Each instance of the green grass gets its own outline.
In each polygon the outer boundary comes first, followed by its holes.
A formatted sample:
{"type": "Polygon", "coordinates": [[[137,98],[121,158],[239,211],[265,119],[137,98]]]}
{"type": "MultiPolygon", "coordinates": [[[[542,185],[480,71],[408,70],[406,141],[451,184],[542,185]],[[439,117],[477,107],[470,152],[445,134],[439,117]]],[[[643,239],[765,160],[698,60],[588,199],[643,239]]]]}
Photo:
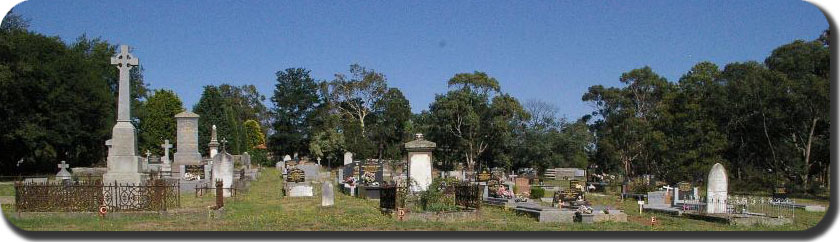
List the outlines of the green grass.
{"type": "Polygon", "coordinates": [[[453,230],[465,231],[486,230],[543,230],[608,231],[627,230],[640,231],[655,230],[659,231],[676,230],[803,230],[816,225],[825,214],[797,210],[794,225],[774,227],[740,227],[657,214],[639,214],[636,202],[631,200],[619,201],[616,196],[589,195],[589,199],[595,204],[624,209],[628,216],[628,223],[571,224],[539,223],[534,219],[495,207],[486,206],[481,208],[479,219],[467,221],[449,222],[438,222],[400,221],[379,212],[377,201],[359,199],[336,193],[335,207],[320,208],[320,186],[316,185],[316,196],[311,198],[293,198],[281,196],[282,182],[276,170],[266,168],[258,181],[253,183],[249,192],[237,198],[227,199],[224,218],[209,218],[207,207],[214,204],[213,196],[197,198],[190,192],[182,193],[182,206],[166,215],[135,215],[101,219],[94,215],[79,217],[38,217],[14,218],[12,205],[3,205],[3,211],[11,223],[25,230],[101,230],[105,231],[122,230],[196,230],[229,231],[252,230],[261,231],[294,230],[312,231],[325,230],[453,230]],[[648,224],[650,216],[656,216],[660,224],[653,227],[648,224]]]}
{"type": "Polygon", "coordinates": [[[14,196],[14,187],[13,183],[4,183],[0,184],[0,196],[14,196]]]}

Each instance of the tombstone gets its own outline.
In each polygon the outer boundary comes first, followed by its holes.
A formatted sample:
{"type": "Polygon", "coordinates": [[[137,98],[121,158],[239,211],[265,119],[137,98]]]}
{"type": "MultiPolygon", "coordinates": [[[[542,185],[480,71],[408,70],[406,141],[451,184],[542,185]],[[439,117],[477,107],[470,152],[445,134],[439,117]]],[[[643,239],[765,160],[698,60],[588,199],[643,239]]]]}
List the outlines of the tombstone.
{"type": "Polygon", "coordinates": [[[646,206],[649,207],[668,207],[671,205],[670,204],[667,200],[668,192],[666,191],[656,191],[652,192],[648,192],[647,195],[648,202],[646,206]]]}
{"type": "Polygon", "coordinates": [[[688,182],[681,182],[672,190],[674,191],[673,200],[673,204],[676,205],[684,203],[688,201],[695,200],[699,197],[698,189],[688,182]]]}
{"type": "Polygon", "coordinates": [[[66,169],[69,168],[69,164],[65,164],[67,163],[65,161],[61,161],[61,164],[58,164],[58,168],[60,168],[60,171],[56,174],[55,178],[58,180],[69,180],[72,178],[72,174],[66,169]]]}
{"type": "Polygon", "coordinates": [[[728,192],[728,177],[725,168],[719,163],[714,164],[709,173],[707,183],[707,206],[706,212],[710,214],[723,213],[727,213],[727,205],[726,207],[728,192]]]}
{"type": "Polygon", "coordinates": [[[103,182],[107,183],[140,184],[148,178],[147,174],[142,173],[140,159],[137,155],[137,143],[136,130],[134,126],[131,122],[130,97],[130,81],[129,73],[131,69],[139,64],[139,60],[129,53],[129,47],[126,45],[121,45],[119,54],[111,58],[111,64],[116,65],[119,71],[117,113],[117,121],[112,130],[112,138],[105,143],[109,146],[108,150],[107,163],[108,170],[103,176],[103,182]]]}
{"type": "Polygon", "coordinates": [[[530,179],[525,177],[517,177],[514,182],[516,189],[517,187],[516,194],[517,195],[521,195],[521,194],[526,192],[530,193],[530,179]]]}
{"type": "Polygon", "coordinates": [[[221,150],[223,151],[213,158],[214,160],[212,170],[212,179],[217,181],[220,180],[223,182],[224,192],[224,197],[231,197],[231,190],[234,179],[234,167],[233,156],[226,152],[227,151],[221,150]]]}
{"type": "Polygon", "coordinates": [[[313,188],[310,182],[307,182],[306,177],[305,171],[297,167],[293,167],[288,170],[288,174],[285,181],[284,186],[284,191],[287,196],[292,197],[309,197],[313,196],[313,188]]]}
{"type": "Polygon", "coordinates": [[[432,158],[433,160],[432,152],[436,146],[435,142],[428,141],[423,138],[423,135],[419,133],[415,135],[415,140],[405,143],[404,146],[408,154],[408,176],[411,181],[411,186],[410,190],[413,192],[421,191],[425,191],[431,183],[432,179],[432,158]]]}
{"type": "Polygon", "coordinates": [[[359,169],[360,175],[360,179],[361,177],[360,183],[366,186],[380,186],[384,181],[384,177],[383,175],[384,171],[384,167],[381,162],[377,161],[364,161],[359,169]]]}
{"type": "Polygon", "coordinates": [[[251,156],[246,152],[244,152],[240,157],[241,160],[243,165],[246,169],[251,169],[251,156]]]}
{"type": "Polygon", "coordinates": [[[186,173],[182,172],[181,167],[187,165],[199,165],[202,159],[198,149],[198,123],[199,115],[188,111],[185,111],[175,115],[177,125],[176,152],[174,153],[173,172],[178,174],[179,172],[182,178],[186,173]]]}
{"type": "Polygon", "coordinates": [[[331,182],[324,182],[322,186],[322,193],[321,206],[325,207],[329,206],[333,206],[334,204],[335,195],[334,188],[331,182]]]}
{"type": "Polygon", "coordinates": [[[284,156],[283,159],[284,162],[290,161],[292,160],[291,156],[287,154],[287,155],[284,156]]]}
{"type": "Polygon", "coordinates": [[[304,171],[305,179],[308,181],[319,181],[320,179],[320,166],[319,166],[315,164],[302,164],[300,165],[294,166],[304,171]]]}
{"type": "Polygon", "coordinates": [[[217,153],[218,155],[218,151],[220,144],[217,138],[217,130],[216,125],[212,125],[211,130],[211,139],[209,143],[208,142],[209,153],[211,160],[217,153]]]}
{"type": "Polygon", "coordinates": [[[275,165],[275,167],[277,170],[282,172],[285,164],[282,162],[276,162],[275,165]]]}
{"type": "Polygon", "coordinates": [[[171,173],[172,169],[171,162],[169,156],[169,149],[173,147],[170,143],[168,139],[166,139],[165,142],[160,146],[162,147],[164,151],[164,155],[161,159],[161,173],[165,176],[169,176],[171,173]]]}
{"type": "Polygon", "coordinates": [[[347,165],[353,162],[353,153],[352,153],[348,151],[344,153],[344,160],[343,164],[346,165],[347,165]]]}

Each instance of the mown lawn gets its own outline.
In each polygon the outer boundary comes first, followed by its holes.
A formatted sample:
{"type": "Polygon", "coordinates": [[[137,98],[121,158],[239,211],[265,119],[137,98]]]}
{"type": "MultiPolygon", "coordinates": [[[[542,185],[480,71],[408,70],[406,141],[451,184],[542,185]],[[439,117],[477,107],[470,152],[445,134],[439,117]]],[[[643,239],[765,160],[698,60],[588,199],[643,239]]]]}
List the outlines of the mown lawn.
{"type": "Polygon", "coordinates": [[[621,201],[614,197],[591,194],[588,198],[595,204],[624,209],[628,216],[628,223],[570,224],[539,223],[534,219],[495,207],[484,206],[480,211],[480,219],[454,222],[425,222],[411,221],[401,222],[379,212],[377,201],[359,199],[336,193],[335,207],[320,208],[320,186],[316,185],[316,196],[312,198],[290,198],[281,196],[282,182],[276,170],[266,168],[258,181],[253,183],[249,192],[236,198],[226,200],[225,215],[221,218],[210,218],[207,207],[215,203],[212,196],[196,198],[192,192],[182,193],[182,206],[166,215],[141,215],[101,218],[94,215],[77,217],[51,216],[15,218],[12,205],[3,205],[3,212],[12,224],[26,230],[102,230],[106,231],[121,230],[167,230],[258,231],[281,231],[290,230],[313,231],[375,230],[380,231],[407,230],[449,230],[464,231],[489,230],[519,231],[532,230],[616,231],[631,230],[635,231],[702,230],[718,231],[723,230],[804,230],[819,223],[825,213],[815,213],[797,209],[795,223],[791,226],[767,227],[742,227],[656,214],[639,214],[636,202],[631,200],[621,201]],[[649,226],[650,216],[656,216],[659,222],[658,226],[649,226]]]}

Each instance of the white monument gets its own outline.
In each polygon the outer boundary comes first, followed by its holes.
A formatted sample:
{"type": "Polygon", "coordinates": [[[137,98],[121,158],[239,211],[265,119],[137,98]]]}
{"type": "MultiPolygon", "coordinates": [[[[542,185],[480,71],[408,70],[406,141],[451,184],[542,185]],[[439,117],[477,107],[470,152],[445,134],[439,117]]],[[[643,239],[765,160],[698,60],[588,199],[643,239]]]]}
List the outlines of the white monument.
{"type": "Polygon", "coordinates": [[[284,156],[283,159],[284,162],[291,160],[292,160],[291,156],[287,154],[287,155],[284,156]]]}
{"type": "Polygon", "coordinates": [[[344,165],[347,165],[353,162],[353,153],[352,153],[348,151],[344,153],[344,165]]]}
{"type": "Polygon", "coordinates": [[[185,111],[175,115],[177,126],[176,152],[174,153],[173,172],[180,173],[181,178],[185,175],[182,169],[183,166],[188,165],[199,165],[201,161],[201,155],[198,150],[198,123],[199,115],[188,111],[185,111]]]}
{"type": "Polygon", "coordinates": [[[334,198],[335,194],[334,189],[332,183],[327,181],[323,183],[322,188],[322,193],[321,206],[325,207],[334,205],[334,198]]]}
{"type": "Polygon", "coordinates": [[[72,178],[72,174],[66,169],[70,167],[69,166],[65,161],[61,161],[61,162],[62,163],[58,164],[58,168],[60,168],[60,170],[55,176],[56,179],[59,180],[69,180],[72,178]]]}
{"type": "Polygon", "coordinates": [[[715,163],[711,169],[708,176],[707,191],[707,207],[706,212],[710,214],[722,213],[726,213],[728,189],[728,177],[725,168],[719,163],[715,163]]]}
{"type": "Polygon", "coordinates": [[[218,155],[218,148],[220,144],[217,139],[217,130],[216,125],[212,125],[211,132],[211,139],[209,143],[208,144],[209,149],[209,153],[211,160],[217,153],[218,155]]]}
{"type": "Polygon", "coordinates": [[[234,174],[234,163],[232,155],[224,151],[223,151],[213,158],[214,160],[212,170],[212,177],[214,181],[219,180],[223,181],[223,189],[224,187],[223,196],[226,197],[230,197],[231,193],[230,188],[232,187],[234,174]]]}
{"type": "Polygon", "coordinates": [[[412,192],[425,191],[432,181],[432,176],[431,172],[432,166],[432,152],[436,146],[435,142],[428,141],[423,138],[423,135],[419,133],[415,135],[416,139],[403,145],[408,153],[407,162],[409,163],[408,176],[410,179],[410,189],[412,192]]]}
{"type": "Polygon", "coordinates": [[[164,156],[161,160],[161,173],[165,175],[165,176],[169,176],[170,175],[172,170],[171,167],[171,161],[169,155],[169,151],[173,146],[169,141],[167,138],[164,143],[160,146],[163,148],[164,152],[164,156]]]}
{"type": "Polygon", "coordinates": [[[112,130],[112,139],[105,142],[108,146],[107,171],[103,176],[103,180],[106,184],[116,182],[126,184],[141,184],[148,178],[147,174],[142,173],[141,157],[137,156],[136,149],[137,145],[135,126],[131,123],[130,96],[130,82],[129,74],[131,69],[139,64],[139,60],[129,53],[129,47],[126,45],[121,45],[119,54],[111,58],[111,64],[116,65],[119,71],[118,97],[117,108],[117,121],[112,130]]]}

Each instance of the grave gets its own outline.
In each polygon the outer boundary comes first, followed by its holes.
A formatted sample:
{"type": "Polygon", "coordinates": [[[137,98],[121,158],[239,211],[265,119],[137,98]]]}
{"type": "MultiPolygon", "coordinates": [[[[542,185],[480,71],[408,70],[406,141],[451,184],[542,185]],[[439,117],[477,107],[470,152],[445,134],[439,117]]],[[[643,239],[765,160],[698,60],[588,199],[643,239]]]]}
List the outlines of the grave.
{"type": "Polygon", "coordinates": [[[348,151],[344,153],[343,165],[347,165],[353,162],[353,153],[352,153],[348,151]]]}
{"type": "Polygon", "coordinates": [[[193,166],[200,165],[202,160],[201,155],[198,150],[198,123],[199,115],[188,111],[185,111],[175,115],[177,126],[176,151],[174,154],[174,161],[172,167],[173,168],[172,173],[179,173],[179,178],[184,178],[186,174],[182,169],[185,166],[193,166]]]}
{"type": "Polygon", "coordinates": [[[408,154],[408,176],[411,181],[411,185],[410,189],[412,192],[425,191],[431,183],[432,179],[432,152],[436,146],[435,142],[428,141],[423,138],[423,135],[419,133],[415,135],[415,140],[405,143],[404,147],[408,154]]]}
{"type": "Polygon", "coordinates": [[[304,164],[300,164],[295,166],[295,167],[304,171],[305,177],[306,180],[312,182],[320,182],[320,166],[316,164],[308,163],[304,164]]]}
{"type": "Polygon", "coordinates": [[[218,154],[218,149],[220,145],[220,144],[217,138],[217,130],[216,125],[212,125],[211,128],[211,136],[209,144],[208,142],[209,156],[211,159],[215,157],[216,154],[218,154]]]}
{"type": "Polygon", "coordinates": [[[288,169],[288,174],[285,181],[283,193],[284,191],[285,196],[294,197],[310,197],[314,196],[313,191],[313,187],[310,182],[306,181],[306,175],[304,171],[296,167],[288,169]]]}
{"type": "Polygon", "coordinates": [[[55,175],[55,179],[58,180],[63,181],[67,181],[71,180],[72,176],[72,174],[66,169],[70,167],[69,166],[65,161],[61,161],[61,164],[58,164],[58,168],[60,168],[60,171],[55,175]]]}
{"type": "Polygon", "coordinates": [[[373,199],[379,199],[381,187],[384,181],[383,174],[383,165],[380,161],[372,160],[368,160],[361,163],[358,171],[360,175],[359,186],[358,185],[360,198],[373,199]]]}
{"type": "Polygon", "coordinates": [[[251,155],[246,152],[244,152],[241,156],[241,158],[242,164],[245,169],[251,169],[251,155]]]}
{"type": "Polygon", "coordinates": [[[231,190],[233,186],[234,178],[234,165],[233,156],[225,151],[223,150],[213,158],[212,174],[212,178],[215,182],[221,180],[223,183],[223,190],[224,188],[223,197],[230,197],[232,194],[231,190]]]}
{"type": "Polygon", "coordinates": [[[699,192],[698,188],[693,186],[690,182],[681,182],[674,188],[673,202],[673,206],[679,206],[685,203],[692,202],[696,202],[699,197],[699,192]]]}
{"type": "Polygon", "coordinates": [[[108,149],[107,165],[108,170],[103,176],[103,182],[107,184],[113,183],[132,184],[139,184],[143,183],[148,179],[148,175],[142,170],[142,164],[141,157],[137,156],[137,143],[136,130],[134,126],[131,122],[130,89],[129,73],[132,68],[139,65],[139,60],[129,53],[129,46],[125,45],[121,45],[118,54],[111,58],[111,64],[116,65],[119,71],[117,110],[117,121],[112,130],[112,138],[106,142],[108,149]]]}
{"type": "Polygon", "coordinates": [[[161,159],[161,174],[165,177],[169,177],[171,176],[172,168],[171,161],[169,155],[169,149],[173,147],[174,146],[170,143],[168,139],[166,139],[164,143],[160,146],[162,147],[164,151],[164,155],[161,159]]]}
{"type": "Polygon", "coordinates": [[[335,195],[334,188],[331,182],[324,182],[322,185],[322,193],[321,206],[324,207],[333,206],[334,204],[335,195]]]}
{"type": "Polygon", "coordinates": [[[708,176],[707,191],[706,195],[707,199],[706,213],[712,214],[721,213],[726,213],[727,211],[728,181],[726,170],[720,163],[715,163],[711,169],[708,176]]]}

